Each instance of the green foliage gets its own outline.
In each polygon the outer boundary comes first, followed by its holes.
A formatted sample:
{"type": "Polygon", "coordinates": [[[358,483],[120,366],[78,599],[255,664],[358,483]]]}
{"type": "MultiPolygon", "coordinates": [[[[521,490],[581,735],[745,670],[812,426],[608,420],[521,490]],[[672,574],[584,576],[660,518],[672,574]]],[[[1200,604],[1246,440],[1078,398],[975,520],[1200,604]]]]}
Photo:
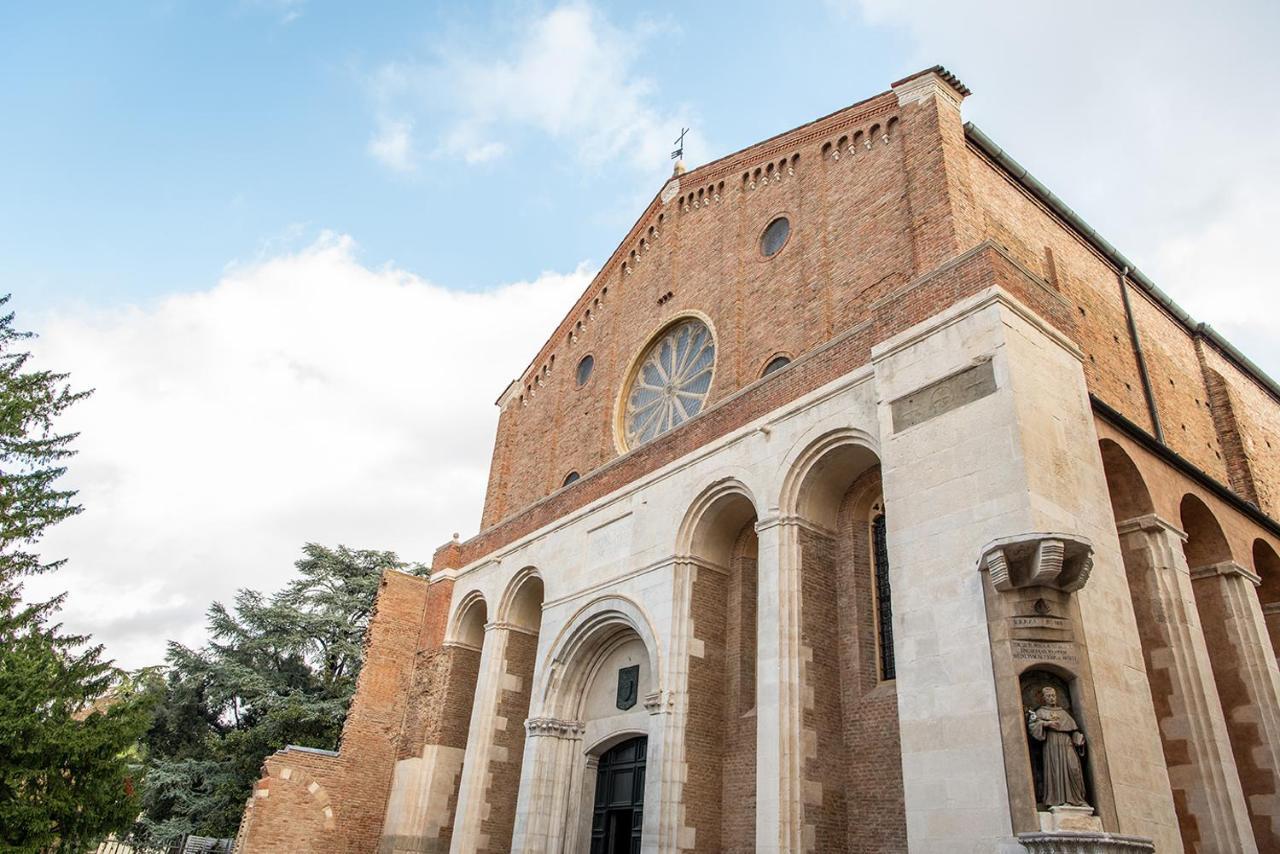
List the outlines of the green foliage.
{"type": "Polygon", "coordinates": [[[270,598],[252,589],[239,591],[231,609],[217,602],[208,610],[209,643],[201,650],[170,644],[164,694],[144,743],[149,760],[143,796],[144,815],[134,835],[164,844],[186,833],[224,837],[233,835],[265,756],[290,744],[335,749],[361,664],[363,639],[384,567],[422,574],[423,566],[401,562],[394,553],[307,544],[297,564],[298,576],[270,598]]]}
{"type": "Polygon", "coordinates": [[[102,659],[102,649],[87,637],[64,634],[52,620],[64,597],[33,603],[22,601],[22,580],[27,577],[56,569],[62,561],[45,562],[34,549],[45,529],[79,512],[73,491],[56,488],[76,434],[59,434],[53,427],[58,416],[89,393],[70,391],[66,374],[29,370],[30,353],[13,351],[31,335],[14,330],[12,313],[0,317],[0,844],[6,852],[77,851],[109,832],[126,828],[138,811],[134,790],[139,768],[133,748],[150,720],[150,675],[130,679],[102,659]]]}

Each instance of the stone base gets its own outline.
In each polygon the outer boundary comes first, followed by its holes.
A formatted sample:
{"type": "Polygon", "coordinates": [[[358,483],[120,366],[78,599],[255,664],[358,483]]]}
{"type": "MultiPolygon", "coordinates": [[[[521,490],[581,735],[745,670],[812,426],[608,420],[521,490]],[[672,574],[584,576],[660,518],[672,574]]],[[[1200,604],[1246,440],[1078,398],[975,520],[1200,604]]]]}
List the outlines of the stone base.
{"type": "Polygon", "coordinates": [[[1125,836],[1103,832],[1081,832],[1060,831],[1056,832],[1024,833],[1017,835],[1018,842],[1031,854],[1152,854],[1155,850],[1152,840],[1143,837],[1125,836]]]}
{"type": "Polygon", "coordinates": [[[1061,831],[1102,833],[1103,829],[1100,817],[1096,816],[1093,809],[1087,806],[1076,806],[1063,805],[1050,807],[1048,811],[1038,811],[1041,832],[1057,832],[1061,831]]]}

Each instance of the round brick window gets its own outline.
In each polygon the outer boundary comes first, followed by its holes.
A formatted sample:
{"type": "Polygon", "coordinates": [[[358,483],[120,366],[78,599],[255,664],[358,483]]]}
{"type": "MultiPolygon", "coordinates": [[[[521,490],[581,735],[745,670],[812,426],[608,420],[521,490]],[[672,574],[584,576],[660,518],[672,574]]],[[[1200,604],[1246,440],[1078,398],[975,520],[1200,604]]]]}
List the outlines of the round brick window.
{"type": "Polygon", "coordinates": [[[762,234],[760,244],[762,254],[766,257],[772,257],[780,251],[786,243],[790,233],[790,226],[788,218],[781,215],[770,222],[762,234]]]}
{"type": "Polygon", "coordinates": [[[715,365],[715,343],[708,326],[696,318],[686,318],[668,327],[646,348],[639,361],[627,392],[622,420],[622,431],[626,446],[630,448],[651,440],[695,416],[704,406],[709,393],[715,365]]]}

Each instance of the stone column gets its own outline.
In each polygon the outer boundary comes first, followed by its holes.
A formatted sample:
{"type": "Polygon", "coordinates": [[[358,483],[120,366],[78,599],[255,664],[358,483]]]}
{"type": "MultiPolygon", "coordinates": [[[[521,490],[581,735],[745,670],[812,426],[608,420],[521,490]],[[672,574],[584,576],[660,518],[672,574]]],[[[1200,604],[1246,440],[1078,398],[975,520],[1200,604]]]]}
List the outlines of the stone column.
{"type": "Polygon", "coordinates": [[[539,717],[527,720],[523,770],[511,850],[520,854],[541,854],[576,849],[572,841],[566,846],[565,834],[574,832],[579,809],[574,809],[573,781],[579,777],[575,764],[581,754],[581,742],[584,728],[581,722],[539,717]]]}
{"type": "Polygon", "coordinates": [[[1212,654],[1211,662],[1257,842],[1261,850],[1280,850],[1280,673],[1265,625],[1262,608],[1255,590],[1262,581],[1255,573],[1231,560],[1190,570],[1198,610],[1212,654]]]}
{"type": "Polygon", "coordinates": [[[804,696],[801,624],[801,600],[799,539],[796,520],[777,518],[761,520],[756,526],[758,537],[757,677],[756,851],[794,854],[803,851],[804,808],[803,795],[804,740],[803,725],[804,696]]]}
{"type": "Polygon", "coordinates": [[[1171,786],[1195,827],[1183,820],[1183,835],[1187,850],[1257,852],[1203,631],[1199,622],[1182,544],[1187,535],[1154,514],[1123,521],[1117,526],[1164,747],[1171,786]]]}
{"type": "Polygon", "coordinates": [[[1280,601],[1261,604],[1261,609],[1272,648],[1273,653],[1280,656],[1280,609],[1280,601]]]}
{"type": "Polygon", "coordinates": [[[470,854],[488,845],[487,836],[481,832],[481,824],[488,812],[487,793],[489,782],[489,763],[492,752],[499,694],[502,689],[509,629],[504,624],[490,623],[485,626],[485,634],[462,772],[450,851],[456,854],[470,854]]]}

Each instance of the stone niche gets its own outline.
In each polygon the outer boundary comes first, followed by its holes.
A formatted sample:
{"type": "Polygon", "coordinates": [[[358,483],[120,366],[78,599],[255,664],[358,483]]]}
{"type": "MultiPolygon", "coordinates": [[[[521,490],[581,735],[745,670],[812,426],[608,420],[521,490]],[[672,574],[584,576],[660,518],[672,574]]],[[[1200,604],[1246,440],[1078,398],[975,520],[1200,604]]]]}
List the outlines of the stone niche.
{"type": "Polygon", "coordinates": [[[1054,838],[1067,847],[1114,835],[1118,824],[1106,766],[1106,753],[1075,591],[1086,585],[1092,565],[1092,547],[1088,539],[1065,533],[1039,532],[992,541],[982,550],[980,560],[1011,813],[1014,828],[1025,848],[1035,839],[1033,850],[1114,850],[1107,846],[1049,848],[1054,838]],[[1062,793],[1065,768],[1071,769],[1071,803],[1046,803],[1045,761],[1048,754],[1054,772],[1051,793],[1062,793]]]}

